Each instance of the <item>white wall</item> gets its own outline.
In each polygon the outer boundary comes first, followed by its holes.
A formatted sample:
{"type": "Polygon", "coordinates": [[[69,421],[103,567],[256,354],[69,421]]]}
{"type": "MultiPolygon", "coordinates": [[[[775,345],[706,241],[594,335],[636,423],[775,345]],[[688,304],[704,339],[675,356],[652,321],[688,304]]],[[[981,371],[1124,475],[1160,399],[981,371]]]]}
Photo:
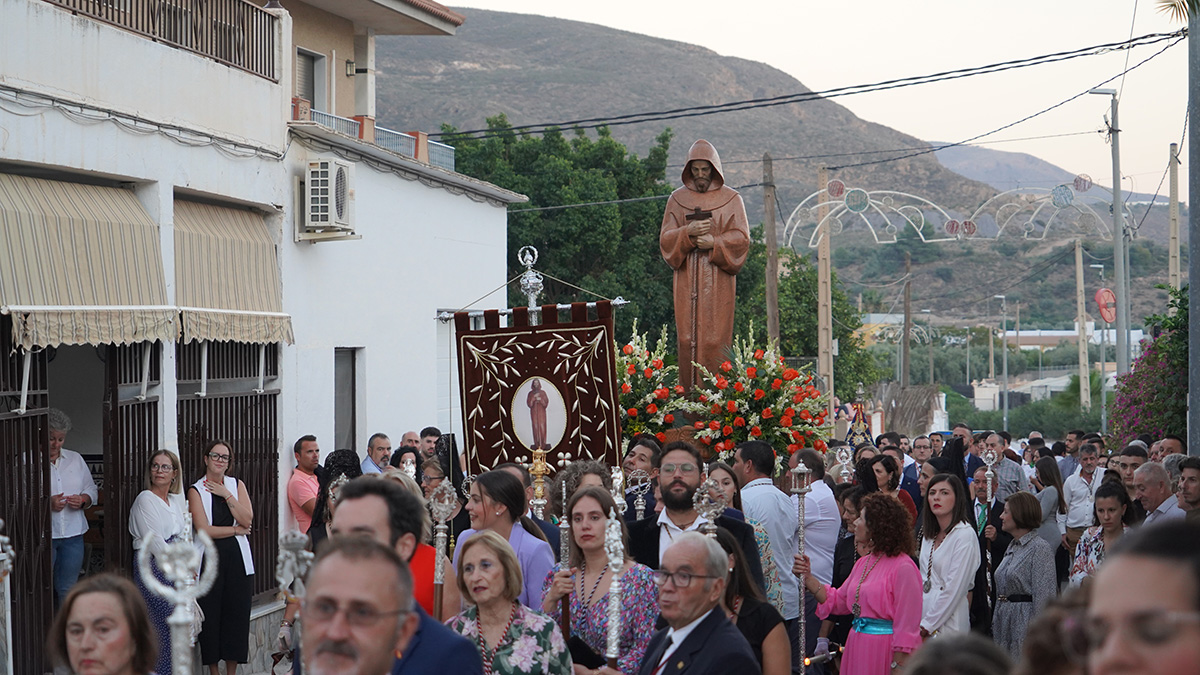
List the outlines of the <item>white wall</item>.
{"type": "Polygon", "coordinates": [[[276,69],[286,76],[277,83],[192,53],[161,44],[124,30],[79,16],[40,0],[0,0],[0,81],[11,86],[80,101],[154,120],[240,139],[281,151],[286,141],[285,129],[278,121],[290,111],[291,41],[290,17],[277,23],[282,34],[276,36],[276,69]]]}

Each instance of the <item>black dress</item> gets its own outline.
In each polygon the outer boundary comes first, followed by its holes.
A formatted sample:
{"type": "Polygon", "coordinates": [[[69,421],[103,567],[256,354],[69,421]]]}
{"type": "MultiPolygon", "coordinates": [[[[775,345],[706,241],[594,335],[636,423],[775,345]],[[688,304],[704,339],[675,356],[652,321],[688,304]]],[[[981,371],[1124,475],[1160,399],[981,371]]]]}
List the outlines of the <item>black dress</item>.
{"type": "MultiPolygon", "coordinates": [[[[253,590],[253,575],[246,575],[240,547],[236,538],[231,536],[214,540],[218,556],[218,570],[212,590],[197,600],[204,614],[202,630],[198,637],[203,665],[214,665],[221,661],[240,663],[248,663],[250,614],[253,590]]],[[[212,527],[226,527],[236,525],[225,499],[213,497],[212,502],[212,527]]],[[[206,557],[203,565],[208,566],[210,559],[206,557]]]]}
{"type": "Polygon", "coordinates": [[[742,605],[738,612],[737,627],[749,644],[761,668],[763,655],[762,644],[769,633],[777,626],[783,623],[783,618],[775,608],[769,603],[746,597],[743,597],[742,605]]]}

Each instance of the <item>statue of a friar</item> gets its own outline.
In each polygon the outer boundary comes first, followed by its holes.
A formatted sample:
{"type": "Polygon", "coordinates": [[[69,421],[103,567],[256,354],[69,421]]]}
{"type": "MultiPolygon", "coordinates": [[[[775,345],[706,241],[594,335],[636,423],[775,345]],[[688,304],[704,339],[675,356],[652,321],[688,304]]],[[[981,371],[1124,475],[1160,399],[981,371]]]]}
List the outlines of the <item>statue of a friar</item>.
{"type": "Polygon", "coordinates": [[[707,140],[698,140],[691,147],[682,174],[683,186],[674,191],[667,204],[660,232],[660,247],[663,258],[674,270],[674,301],[678,346],[679,382],[689,392],[697,382],[697,372],[692,363],[698,363],[715,372],[732,340],[736,286],[736,276],[745,262],[749,247],[749,229],[743,201],[736,191],[724,185],[720,160],[716,149],[707,140]]]}

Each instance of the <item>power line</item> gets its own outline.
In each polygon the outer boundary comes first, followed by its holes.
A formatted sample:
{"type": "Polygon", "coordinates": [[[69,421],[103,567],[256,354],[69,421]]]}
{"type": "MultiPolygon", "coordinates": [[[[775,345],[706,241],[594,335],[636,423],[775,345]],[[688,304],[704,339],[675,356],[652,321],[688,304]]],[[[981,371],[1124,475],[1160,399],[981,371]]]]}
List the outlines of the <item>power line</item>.
{"type": "MultiPolygon", "coordinates": [[[[1140,229],[1151,211],[1156,204],[1157,199],[1160,193],[1164,182],[1170,170],[1170,163],[1177,161],[1173,156],[1169,161],[1160,178],[1158,185],[1152,198],[1139,222],[1132,230],[1135,235],[1140,229]]],[[[1188,120],[1188,116],[1191,110],[1185,110],[1185,117],[1183,125],[1183,134],[1180,143],[1177,147],[1183,148],[1183,139],[1186,135],[1188,120]]]]}
{"type": "Polygon", "coordinates": [[[1175,40],[1147,58],[1098,84],[1038,112],[1004,125],[986,133],[980,134],[957,143],[949,144],[936,148],[930,148],[888,159],[866,161],[835,167],[828,167],[831,171],[893,162],[931,153],[937,150],[966,144],[1018,125],[1056,109],[1088,94],[1091,90],[1105,85],[1152,60],[1184,39],[1185,35],[1180,35],[1175,40]]]}
{"type": "MultiPolygon", "coordinates": [[[[523,213],[553,211],[574,208],[621,204],[665,200],[670,198],[670,194],[662,195],[591,202],[531,208],[522,208],[518,205],[510,205],[511,213],[523,213]]],[[[763,183],[753,183],[730,188],[737,190],[763,186],[763,183]]]]}
{"type": "Polygon", "coordinates": [[[714,105],[694,106],[657,111],[514,126],[503,130],[479,129],[431,134],[430,137],[443,137],[483,139],[508,136],[518,132],[540,133],[555,128],[589,129],[670,120],[783,105],[925,84],[1063,61],[1156,43],[1185,35],[1186,28],[1172,33],[1154,33],[1123,41],[1104,44],[1073,50],[924,75],[900,78],[867,84],[853,85],[816,92],[801,92],[774,97],[743,100],[714,105]]]}

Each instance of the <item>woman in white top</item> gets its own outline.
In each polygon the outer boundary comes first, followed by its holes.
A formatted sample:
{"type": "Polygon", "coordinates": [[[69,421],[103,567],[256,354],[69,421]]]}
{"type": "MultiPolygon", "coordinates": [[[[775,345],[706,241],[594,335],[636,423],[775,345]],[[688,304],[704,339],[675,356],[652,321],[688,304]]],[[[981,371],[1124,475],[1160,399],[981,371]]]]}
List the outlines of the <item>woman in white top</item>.
{"type": "MultiPolygon", "coordinates": [[[[146,547],[152,554],[162,545],[186,534],[187,522],[187,503],[182,493],[180,461],[174,452],[159,449],[150,456],[144,478],[145,489],[137,496],[131,508],[129,526],[135,553],[146,547]]],[[[167,619],[174,607],[160,596],[149,590],[142,576],[140,566],[134,565],[134,579],[146,603],[150,618],[158,637],[159,648],[155,671],[159,675],[171,675],[170,633],[167,619]]],[[[154,575],[163,583],[169,583],[151,558],[154,575]]]]}
{"type": "Polygon", "coordinates": [[[921,635],[926,638],[942,634],[970,631],[969,604],[967,594],[971,589],[980,561],[980,544],[971,523],[965,486],[958,476],[949,474],[938,474],[929,481],[922,518],[922,536],[919,563],[923,584],[921,635]]]}

